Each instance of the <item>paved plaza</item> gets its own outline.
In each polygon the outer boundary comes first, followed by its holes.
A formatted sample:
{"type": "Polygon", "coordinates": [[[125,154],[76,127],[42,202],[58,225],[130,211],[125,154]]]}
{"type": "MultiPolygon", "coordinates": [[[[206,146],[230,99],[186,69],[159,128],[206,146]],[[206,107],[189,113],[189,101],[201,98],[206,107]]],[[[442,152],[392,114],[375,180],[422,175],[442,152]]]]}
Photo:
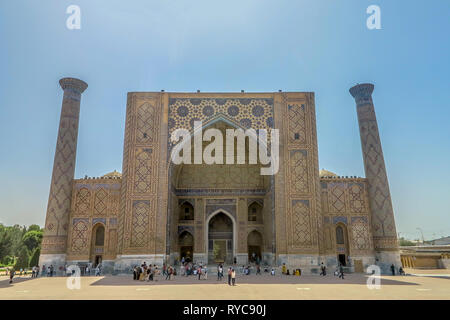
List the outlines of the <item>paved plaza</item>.
{"type": "Polygon", "coordinates": [[[47,277],[32,279],[28,276],[16,277],[12,285],[8,284],[9,280],[6,276],[0,277],[0,299],[123,299],[192,299],[197,300],[272,299],[342,299],[346,300],[359,299],[450,299],[450,270],[418,270],[406,269],[408,276],[382,276],[381,289],[367,289],[367,276],[362,274],[347,274],[343,280],[331,274],[324,277],[318,275],[294,276],[248,275],[238,275],[236,287],[227,286],[226,279],[220,282],[211,272],[207,280],[200,280],[193,276],[188,277],[176,276],[174,280],[166,281],[162,276],[158,276],[154,282],[133,281],[131,275],[114,276],[86,277],[81,277],[81,288],[77,290],[71,290],[66,287],[67,277],[47,277]]]}

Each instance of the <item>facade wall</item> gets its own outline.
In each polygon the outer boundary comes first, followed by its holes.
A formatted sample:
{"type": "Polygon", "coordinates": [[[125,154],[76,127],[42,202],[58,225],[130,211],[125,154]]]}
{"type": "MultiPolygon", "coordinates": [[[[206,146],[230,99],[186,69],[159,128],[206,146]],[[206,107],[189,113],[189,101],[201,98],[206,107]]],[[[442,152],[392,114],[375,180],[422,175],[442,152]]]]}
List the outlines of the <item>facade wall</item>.
{"type": "Polygon", "coordinates": [[[116,271],[124,270],[142,260],[158,263],[179,260],[178,236],[186,230],[194,237],[194,261],[207,261],[207,221],[221,209],[231,216],[235,224],[234,253],[238,263],[247,263],[249,234],[256,230],[262,237],[262,258],[265,263],[317,267],[323,259],[335,264],[339,249],[336,244],[335,227],[339,222],[347,229],[348,255],[363,260],[365,265],[373,260],[373,247],[367,183],[365,179],[319,179],[314,93],[270,93],[190,94],[162,93],[128,93],[122,175],[122,179],[88,179],[74,180],[72,193],[67,261],[93,261],[92,230],[99,222],[105,226],[105,241],[103,259],[114,261],[116,271]],[[272,176],[259,176],[259,166],[193,165],[172,165],[169,160],[173,146],[168,138],[175,129],[184,128],[193,132],[194,120],[202,120],[204,127],[223,125],[239,128],[269,129],[276,128],[280,130],[280,159],[278,175],[272,176]],[[178,212],[185,201],[194,207],[194,219],[183,221],[178,212]],[[261,220],[248,221],[248,209],[254,202],[261,205],[261,220]]]}
{"type": "Polygon", "coordinates": [[[333,255],[335,256],[340,253],[345,254],[346,252],[340,250],[336,243],[336,226],[343,225],[346,229],[348,244],[348,250],[347,254],[354,258],[365,256],[374,256],[371,226],[371,219],[366,180],[359,178],[351,179],[353,178],[321,178],[321,194],[322,208],[323,234],[323,253],[328,256],[333,255]]]}
{"type": "Polygon", "coordinates": [[[276,115],[275,120],[276,127],[280,129],[280,172],[275,177],[276,226],[277,230],[276,240],[278,263],[302,265],[316,264],[319,251],[319,244],[318,231],[321,227],[320,217],[321,211],[319,180],[314,97],[313,93],[281,93],[275,108],[276,115]]]}
{"type": "Polygon", "coordinates": [[[119,214],[120,197],[121,179],[97,178],[99,179],[84,179],[74,180],[72,192],[69,232],[67,242],[67,261],[93,261],[95,255],[102,255],[103,260],[113,260],[116,258],[117,244],[118,212],[119,214]],[[105,235],[103,248],[98,247],[94,247],[93,237],[95,237],[94,230],[97,225],[102,225],[105,229],[105,235]]]}

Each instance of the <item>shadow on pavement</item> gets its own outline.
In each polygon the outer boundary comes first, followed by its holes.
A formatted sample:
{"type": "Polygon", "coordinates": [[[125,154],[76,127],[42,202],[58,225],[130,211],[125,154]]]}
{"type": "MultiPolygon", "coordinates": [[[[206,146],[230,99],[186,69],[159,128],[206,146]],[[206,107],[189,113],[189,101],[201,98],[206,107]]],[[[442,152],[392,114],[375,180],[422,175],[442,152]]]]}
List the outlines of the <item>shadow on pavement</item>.
{"type": "Polygon", "coordinates": [[[0,283],[0,288],[6,288],[14,286],[14,284],[15,284],[27,281],[33,279],[30,277],[16,277],[18,278],[14,278],[12,283],[10,285],[9,280],[10,282],[9,278],[4,280],[1,280],[0,283]]]}
{"type": "MultiPolygon", "coordinates": [[[[332,275],[324,277],[320,276],[269,276],[265,275],[261,276],[252,275],[246,276],[243,275],[236,278],[236,284],[298,284],[302,285],[309,284],[341,284],[366,285],[367,281],[367,276],[360,274],[346,275],[344,280],[332,275]]],[[[218,282],[216,277],[210,277],[206,280],[200,280],[196,277],[192,276],[187,277],[183,276],[176,276],[175,279],[169,281],[162,277],[158,277],[155,281],[137,281],[132,279],[132,276],[119,275],[117,276],[106,276],[92,283],[91,286],[132,286],[173,285],[218,284],[227,284],[226,278],[218,282]]],[[[403,277],[401,281],[390,279],[381,279],[381,285],[419,285],[416,283],[403,281],[408,278],[413,281],[413,277],[403,277]]]]}

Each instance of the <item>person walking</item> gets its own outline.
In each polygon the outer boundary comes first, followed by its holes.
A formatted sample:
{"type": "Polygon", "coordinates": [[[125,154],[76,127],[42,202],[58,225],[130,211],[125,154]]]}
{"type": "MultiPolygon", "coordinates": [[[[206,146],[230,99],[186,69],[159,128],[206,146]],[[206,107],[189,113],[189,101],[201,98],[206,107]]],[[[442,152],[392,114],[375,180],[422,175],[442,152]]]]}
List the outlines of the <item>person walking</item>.
{"type": "Polygon", "coordinates": [[[15,274],[15,272],[14,268],[11,268],[9,273],[10,279],[9,283],[11,284],[13,282],[13,278],[15,274]]]}
{"type": "Polygon", "coordinates": [[[198,280],[201,280],[202,271],[202,267],[200,265],[197,270],[198,276],[198,280]]]}
{"type": "Polygon", "coordinates": [[[325,276],[326,274],[326,267],[323,263],[322,261],[321,266],[321,271],[320,275],[325,276]]]}
{"type": "Polygon", "coordinates": [[[343,279],[344,281],[344,271],[342,263],[339,267],[339,278],[343,279]]]}
{"type": "Polygon", "coordinates": [[[393,263],[390,268],[391,268],[392,274],[394,277],[395,275],[395,267],[393,263]]]}
{"type": "Polygon", "coordinates": [[[232,282],[232,286],[235,286],[236,277],[236,273],[234,269],[233,268],[231,274],[232,282]]]}

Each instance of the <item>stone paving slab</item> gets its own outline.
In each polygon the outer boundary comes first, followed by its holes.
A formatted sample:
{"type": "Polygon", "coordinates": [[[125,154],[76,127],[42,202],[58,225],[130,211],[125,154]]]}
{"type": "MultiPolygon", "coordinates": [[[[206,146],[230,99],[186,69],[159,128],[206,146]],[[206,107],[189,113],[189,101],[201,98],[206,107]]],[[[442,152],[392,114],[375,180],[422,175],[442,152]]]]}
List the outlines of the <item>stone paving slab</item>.
{"type": "Polygon", "coordinates": [[[367,276],[362,274],[349,274],[343,280],[331,275],[324,277],[318,276],[279,276],[261,275],[239,276],[235,287],[229,286],[225,281],[219,282],[214,277],[207,280],[197,280],[193,277],[183,277],[179,276],[169,282],[160,278],[155,282],[144,282],[132,280],[132,276],[81,277],[81,288],[77,290],[69,290],[66,285],[69,278],[63,277],[56,277],[32,279],[28,277],[17,277],[11,286],[7,277],[0,277],[0,299],[76,299],[101,299],[148,299],[152,300],[165,299],[223,300],[248,299],[256,300],[273,299],[291,300],[328,299],[348,300],[363,299],[380,299],[384,300],[401,299],[439,299],[450,300],[450,284],[447,279],[441,278],[413,276],[383,276],[381,280],[381,290],[370,289],[366,286],[367,276]]]}

